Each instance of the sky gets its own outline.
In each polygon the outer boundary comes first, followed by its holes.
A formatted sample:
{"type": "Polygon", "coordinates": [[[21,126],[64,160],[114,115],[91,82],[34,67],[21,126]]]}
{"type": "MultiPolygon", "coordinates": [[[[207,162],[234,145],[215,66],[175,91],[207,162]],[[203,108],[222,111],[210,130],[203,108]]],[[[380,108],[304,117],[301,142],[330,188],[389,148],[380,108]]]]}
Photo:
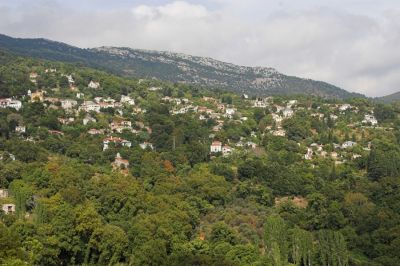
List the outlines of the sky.
{"type": "Polygon", "coordinates": [[[0,0],[0,32],[11,36],[32,38],[41,37],[63,42],[83,48],[103,46],[121,46],[134,48],[169,51],[209,57],[239,65],[273,67],[285,74],[325,81],[350,91],[358,92],[371,96],[381,96],[400,91],[400,1],[395,0],[202,0],[66,0],[0,0]]]}

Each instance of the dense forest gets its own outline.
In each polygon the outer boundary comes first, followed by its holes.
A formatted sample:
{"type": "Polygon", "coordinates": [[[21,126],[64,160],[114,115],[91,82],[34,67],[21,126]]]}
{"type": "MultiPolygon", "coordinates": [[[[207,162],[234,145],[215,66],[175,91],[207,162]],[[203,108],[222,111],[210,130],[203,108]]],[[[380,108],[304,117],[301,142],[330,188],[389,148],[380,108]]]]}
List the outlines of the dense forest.
{"type": "Polygon", "coordinates": [[[361,266],[400,265],[400,103],[378,104],[365,99],[334,100],[307,96],[277,96],[265,98],[160,81],[123,78],[79,65],[46,61],[0,52],[0,207],[0,265],[268,265],[275,266],[298,265],[361,266]]]}

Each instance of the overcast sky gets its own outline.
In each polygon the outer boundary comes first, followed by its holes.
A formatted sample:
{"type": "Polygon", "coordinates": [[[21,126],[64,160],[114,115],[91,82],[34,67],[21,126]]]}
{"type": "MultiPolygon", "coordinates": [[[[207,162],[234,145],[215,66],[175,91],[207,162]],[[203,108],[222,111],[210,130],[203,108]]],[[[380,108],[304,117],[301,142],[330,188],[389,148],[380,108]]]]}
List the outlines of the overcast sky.
{"type": "Polygon", "coordinates": [[[332,83],[350,91],[360,92],[370,96],[378,96],[400,91],[400,0],[221,0],[202,0],[173,1],[161,0],[70,0],[66,1],[52,0],[0,0],[0,32],[16,37],[43,37],[64,42],[81,47],[94,47],[106,45],[158,50],[165,50],[209,57],[241,65],[273,67],[286,74],[326,81],[332,83]]]}

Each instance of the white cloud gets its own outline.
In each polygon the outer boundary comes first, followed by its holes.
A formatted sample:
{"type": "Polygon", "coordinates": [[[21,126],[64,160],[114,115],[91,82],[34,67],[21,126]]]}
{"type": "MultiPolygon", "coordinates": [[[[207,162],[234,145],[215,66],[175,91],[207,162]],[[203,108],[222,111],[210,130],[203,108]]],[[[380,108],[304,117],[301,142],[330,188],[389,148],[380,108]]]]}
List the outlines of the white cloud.
{"type": "MultiPolygon", "coordinates": [[[[321,6],[300,4],[296,1],[283,0],[279,2],[268,0],[222,0],[190,1],[165,2],[157,5],[139,4],[128,9],[116,8],[108,10],[101,9],[85,10],[65,6],[56,1],[41,1],[16,7],[5,6],[0,0],[0,32],[14,36],[31,37],[39,36],[62,41],[84,47],[110,45],[149,49],[166,50],[210,57],[239,64],[250,65],[272,66],[284,73],[327,81],[352,91],[357,91],[373,96],[385,94],[400,90],[400,53],[396,50],[400,41],[400,30],[399,9],[400,5],[388,0],[380,6],[391,7],[390,11],[384,11],[381,7],[374,12],[371,8],[375,2],[365,1],[363,12],[355,12],[358,0],[347,1],[349,8],[345,10],[338,7],[344,0],[339,0],[330,5],[321,6]]],[[[316,0],[306,0],[302,3],[312,3],[316,0]]]]}
{"type": "Polygon", "coordinates": [[[164,5],[158,6],[140,5],[132,9],[133,15],[138,19],[155,19],[164,18],[176,20],[189,20],[205,18],[209,15],[208,11],[204,6],[191,4],[184,1],[177,1],[164,5]]]}

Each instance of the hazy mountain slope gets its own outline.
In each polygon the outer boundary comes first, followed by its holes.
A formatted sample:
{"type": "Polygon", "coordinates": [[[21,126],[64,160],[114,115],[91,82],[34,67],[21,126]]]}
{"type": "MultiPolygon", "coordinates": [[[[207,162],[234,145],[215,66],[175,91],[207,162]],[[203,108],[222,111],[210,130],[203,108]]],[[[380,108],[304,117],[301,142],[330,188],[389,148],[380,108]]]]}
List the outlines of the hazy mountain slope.
{"type": "Polygon", "coordinates": [[[284,75],[272,68],[258,67],[245,67],[219,61],[209,58],[199,57],[175,53],[111,47],[104,47],[89,49],[83,49],[58,42],[42,39],[21,39],[0,35],[0,48],[4,48],[19,54],[53,60],[68,62],[78,62],[93,67],[121,75],[142,78],[155,78],[167,81],[189,83],[204,86],[221,88],[237,92],[243,92],[254,95],[268,95],[279,94],[283,95],[296,94],[310,94],[323,97],[336,98],[365,97],[360,94],[350,93],[328,83],[284,75]]]}
{"type": "Polygon", "coordinates": [[[385,96],[376,98],[376,100],[382,102],[389,103],[397,101],[400,101],[400,92],[398,92],[385,96]]]}

